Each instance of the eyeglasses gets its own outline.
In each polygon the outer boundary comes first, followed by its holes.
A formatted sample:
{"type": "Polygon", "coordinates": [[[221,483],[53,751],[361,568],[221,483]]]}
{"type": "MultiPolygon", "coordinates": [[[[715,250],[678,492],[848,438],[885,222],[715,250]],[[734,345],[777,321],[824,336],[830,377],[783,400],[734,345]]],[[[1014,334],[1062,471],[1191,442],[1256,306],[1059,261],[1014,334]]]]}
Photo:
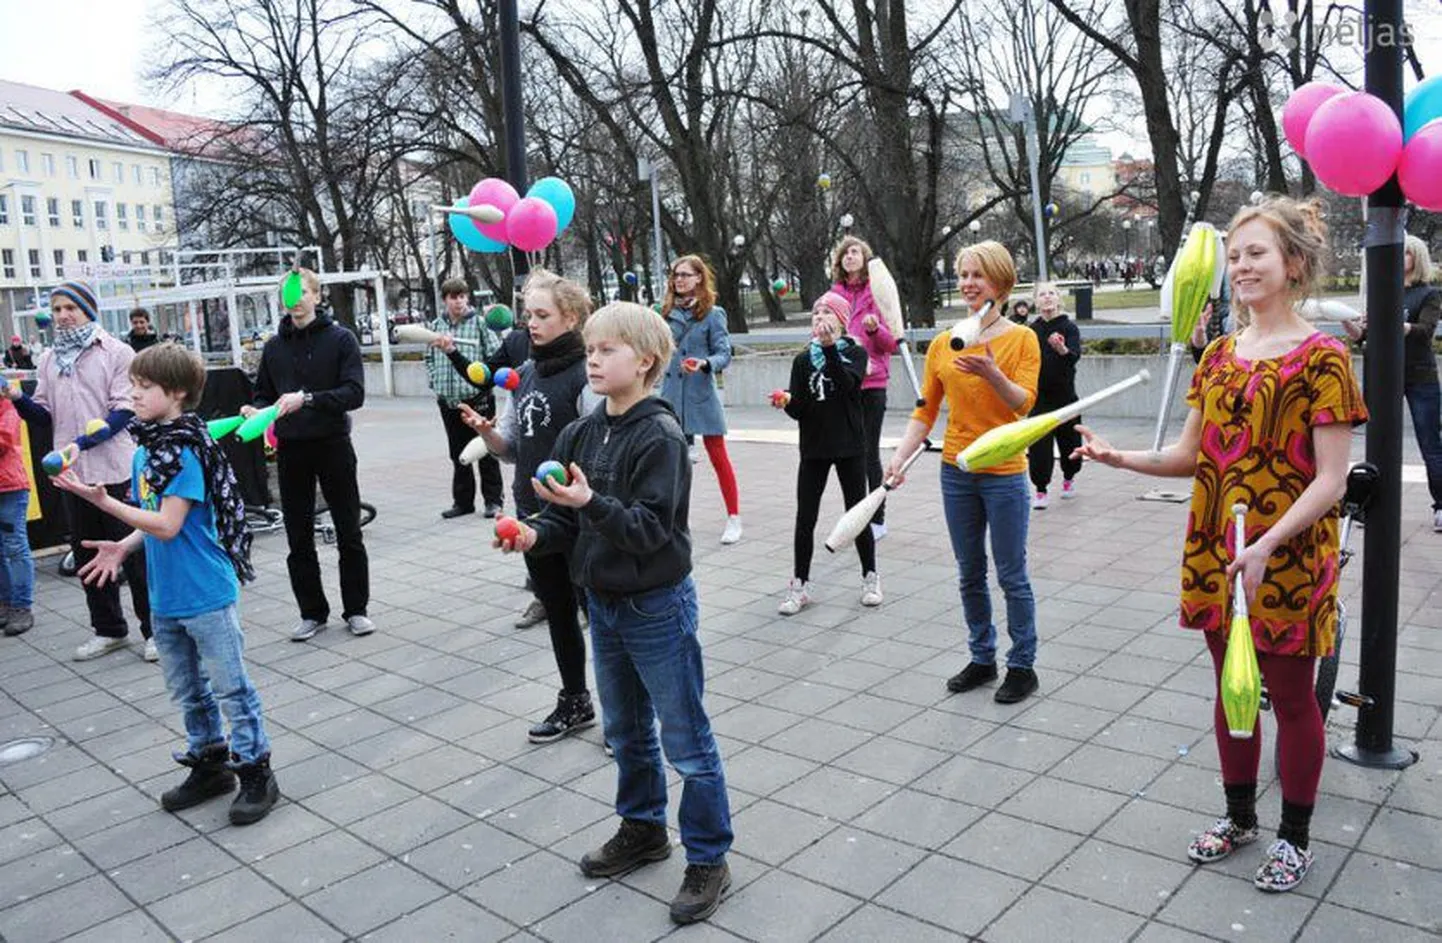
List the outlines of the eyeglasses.
{"type": "Polygon", "coordinates": [[[688,279],[696,279],[701,277],[699,273],[687,271],[674,271],[671,274],[673,280],[688,279]]]}

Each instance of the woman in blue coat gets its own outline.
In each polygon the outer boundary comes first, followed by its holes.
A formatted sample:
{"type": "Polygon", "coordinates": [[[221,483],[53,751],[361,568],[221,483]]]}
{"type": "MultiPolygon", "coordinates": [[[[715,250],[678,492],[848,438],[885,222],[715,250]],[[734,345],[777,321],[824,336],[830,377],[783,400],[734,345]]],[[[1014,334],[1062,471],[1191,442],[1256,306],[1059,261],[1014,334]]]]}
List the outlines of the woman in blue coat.
{"type": "Polygon", "coordinates": [[[693,437],[700,435],[719,482],[728,516],[721,544],[736,544],[742,533],[736,477],[725,446],[726,425],[715,378],[730,363],[731,353],[726,312],[716,304],[714,273],[698,255],[684,255],[671,264],[662,311],[672,331],[677,346],[663,381],[662,396],[672,405],[692,446],[692,461],[698,460],[693,437]]]}

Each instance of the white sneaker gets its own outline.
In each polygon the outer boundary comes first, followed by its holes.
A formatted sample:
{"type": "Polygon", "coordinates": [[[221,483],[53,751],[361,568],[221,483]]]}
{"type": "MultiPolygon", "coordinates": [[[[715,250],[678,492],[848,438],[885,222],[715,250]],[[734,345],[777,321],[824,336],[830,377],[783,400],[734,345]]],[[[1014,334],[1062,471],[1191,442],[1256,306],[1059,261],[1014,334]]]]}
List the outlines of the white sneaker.
{"type": "Polygon", "coordinates": [[[874,542],[878,542],[887,536],[888,530],[885,524],[871,523],[870,527],[874,542]]]}
{"type": "Polygon", "coordinates": [[[696,445],[693,444],[689,446],[689,453],[690,461],[694,464],[699,463],[700,459],[700,451],[696,445]]]}
{"type": "Polygon", "coordinates": [[[742,521],[738,514],[728,516],[726,525],[719,542],[724,545],[736,544],[741,538],[743,533],[742,521]]]}
{"type": "Polygon", "coordinates": [[[1048,496],[1046,492],[1042,491],[1036,491],[1031,505],[1032,509],[1045,509],[1048,505],[1048,496]]]}
{"type": "Polygon", "coordinates": [[[128,646],[130,640],[124,637],[114,638],[95,635],[77,648],[73,656],[73,661],[86,661],[95,659],[128,646]]]}
{"type": "Polygon", "coordinates": [[[152,663],[158,662],[160,657],[156,643],[153,637],[146,640],[143,653],[143,657],[145,661],[152,663]]]}
{"type": "Polygon", "coordinates": [[[375,629],[374,623],[366,615],[353,615],[346,619],[347,628],[353,636],[364,636],[373,633],[375,629]]]}
{"type": "Polygon", "coordinates": [[[1442,533],[1442,509],[1439,509],[1434,512],[1433,523],[1434,532],[1442,533]]]}
{"type": "Polygon", "coordinates": [[[883,597],[879,575],[874,571],[865,574],[863,578],[863,586],[860,601],[863,606],[874,607],[878,606],[883,602],[883,597]]]}
{"type": "Polygon", "coordinates": [[[1061,493],[1062,500],[1069,500],[1077,497],[1077,490],[1074,480],[1067,479],[1063,481],[1061,493]]]}
{"type": "Polygon", "coordinates": [[[813,600],[810,594],[811,584],[794,578],[788,582],[787,596],[778,607],[778,613],[782,615],[794,615],[810,604],[813,600]]]}
{"type": "Polygon", "coordinates": [[[303,618],[293,630],[289,639],[294,642],[300,642],[308,640],[327,627],[327,622],[303,618]]]}

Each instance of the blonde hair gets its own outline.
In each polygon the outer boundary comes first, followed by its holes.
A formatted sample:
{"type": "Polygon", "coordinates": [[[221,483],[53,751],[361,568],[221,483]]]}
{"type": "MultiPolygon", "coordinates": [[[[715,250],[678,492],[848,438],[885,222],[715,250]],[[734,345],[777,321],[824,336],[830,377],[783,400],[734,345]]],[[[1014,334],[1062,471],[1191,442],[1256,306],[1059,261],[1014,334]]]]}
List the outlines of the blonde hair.
{"type": "Polygon", "coordinates": [[[319,296],[322,289],[321,282],[317,273],[309,268],[301,267],[294,269],[301,277],[304,286],[311,289],[313,293],[319,296]]]}
{"type": "Polygon", "coordinates": [[[615,340],[630,346],[639,357],[653,357],[653,363],[645,377],[645,384],[648,389],[656,384],[669,364],[675,347],[671,330],[666,321],[651,310],[633,302],[613,302],[597,310],[587,321],[583,333],[588,344],[600,340],[615,340]]]}
{"type": "Polygon", "coordinates": [[[1032,292],[1032,302],[1030,306],[1033,311],[1040,312],[1041,308],[1040,301],[1040,294],[1045,290],[1054,291],[1058,297],[1058,304],[1057,309],[1058,313],[1065,313],[1065,309],[1062,303],[1062,292],[1057,283],[1052,281],[1042,281],[1034,284],[1032,292]]]}
{"type": "Polygon", "coordinates": [[[701,276],[693,295],[694,302],[690,310],[692,317],[697,320],[704,318],[715,305],[716,296],[715,277],[713,271],[700,255],[688,254],[679,257],[672,262],[668,272],[667,281],[662,310],[663,315],[668,315],[676,306],[676,298],[673,275],[676,267],[684,264],[698,270],[701,276]]]}
{"type": "Polygon", "coordinates": [[[522,287],[522,296],[527,296],[534,291],[544,291],[550,294],[559,313],[574,319],[575,323],[574,331],[580,332],[592,310],[592,300],[586,288],[543,267],[538,267],[531,270],[522,287]]]}
{"type": "Polygon", "coordinates": [[[954,268],[959,271],[965,258],[969,256],[975,258],[984,278],[996,288],[998,295],[996,302],[998,306],[1007,301],[1016,283],[1017,274],[1014,261],[1008,250],[1001,244],[993,240],[987,240],[982,242],[961,248],[957,253],[954,260],[954,268]]]}
{"type": "Polygon", "coordinates": [[[832,251],[831,266],[831,277],[833,282],[846,284],[849,275],[842,266],[843,257],[851,246],[859,246],[863,256],[863,266],[858,275],[860,282],[864,284],[869,282],[869,271],[866,264],[874,257],[874,252],[868,243],[858,237],[847,235],[838,242],[832,251]]]}
{"type": "Polygon", "coordinates": [[[1411,280],[1407,282],[1408,286],[1430,283],[1433,277],[1433,266],[1427,243],[1416,235],[1408,234],[1405,239],[1405,251],[1413,256],[1414,262],[1411,280]]]}
{"type": "MultiPolygon", "coordinates": [[[[1327,228],[1322,216],[1320,204],[1314,201],[1301,201],[1283,196],[1274,196],[1255,206],[1244,206],[1236,213],[1228,227],[1228,237],[1244,224],[1260,220],[1273,232],[1280,250],[1289,267],[1296,266],[1296,276],[1288,276],[1292,304],[1317,294],[1324,274],[1328,242],[1327,228]]],[[[1241,328],[1250,325],[1250,311],[1244,304],[1233,302],[1232,310],[1236,325],[1241,328]]]]}

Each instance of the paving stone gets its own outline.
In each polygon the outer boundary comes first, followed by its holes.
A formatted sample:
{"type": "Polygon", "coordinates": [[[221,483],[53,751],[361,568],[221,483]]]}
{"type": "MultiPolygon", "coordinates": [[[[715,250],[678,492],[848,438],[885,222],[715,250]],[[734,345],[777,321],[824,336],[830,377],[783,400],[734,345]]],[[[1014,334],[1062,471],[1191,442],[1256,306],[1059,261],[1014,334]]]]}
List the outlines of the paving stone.
{"type": "Polygon", "coordinates": [[[195,837],[195,830],[169,813],[157,811],[77,840],[75,845],[93,864],[102,869],[110,869],[143,856],[172,847],[195,837]]]}
{"type": "Polygon", "coordinates": [[[306,906],[353,938],[415,911],[446,893],[442,887],[398,863],[389,861],[335,883],[306,898],[306,906]]]}
{"type": "Polygon", "coordinates": [[[469,943],[490,943],[508,938],[514,933],[516,928],[461,897],[451,895],[421,908],[380,929],[364,935],[361,939],[365,941],[408,943],[419,940],[430,941],[454,940],[469,943]]]}
{"type": "Polygon", "coordinates": [[[260,822],[238,827],[228,826],[211,833],[210,839],[245,862],[254,862],[330,831],[334,826],[296,804],[282,801],[260,822]]]}
{"type": "Polygon", "coordinates": [[[1315,905],[1313,901],[1295,894],[1264,895],[1249,882],[1205,870],[1200,869],[1172,898],[1157,916],[1165,922],[1214,937],[1233,939],[1243,936],[1250,939],[1267,940],[1289,939],[1300,930],[1315,905]]]}
{"type": "Polygon", "coordinates": [[[294,897],[301,897],[315,892],[378,863],[386,857],[383,853],[342,831],[330,831],[301,844],[266,857],[253,865],[256,871],[294,897]]]}
{"type": "Polygon", "coordinates": [[[1012,796],[1024,785],[1035,777],[1032,773],[966,756],[957,756],[911,783],[911,788],[927,793],[961,801],[974,806],[994,807],[1012,796]]]}
{"type": "Polygon", "coordinates": [[[1423,943],[1436,940],[1438,931],[1435,926],[1429,931],[1386,920],[1376,914],[1359,912],[1325,903],[1314,912],[1298,938],[1298,943],[1325,943],[1336,939],[1361,943],[1423,943]]]}
{"type": "Polygon", "coordinates": [[[410,851],[405,858],[409,865],[444,886],[454,889],[470,884],[533,853],[535,846],[483,822],[477,822],[451,832],[443,837],[410,851]]]}
{"type": "Polygon", "coordinates": [[[933,854],[880,895],[875,902],[887,907],[968,936],[976,935],[1026,889],[1027,883],[969,863],[933,854]]]}
{"type": "Polygon", "coordinates": [[[787,861],[786,870],[856,897],[870,899],[905,873],[926,855],[925,851],[854,828],[843,827],[830,833],[814,845],[787,861]]]}
{"type": "Polygon", "coordinates": [[[805,848],[810,846],[837,827],[837,822],[833,819],[791,808],[769,800],[760,800],[735,815],[733,821],[737,850],[770,864],[778,864],[805,848]]]}
{"type": "Polygon", "coordinates": [[[146,904],[199,885],[239,867],[239,862],[204,838],[195,838],[155,854],[140,858],[107,872],[109,877],[126,893],[140,903],[146,904]]]}
{"type": "Polygon", "coordinates": [[[561,942],[588,938],[645,941],[655,940],[667,935],[673,929],[666,906],[621,884],[601,882],[600,886],[580,900],[551,915],[533,926],[531,932],[544,939],[561,942]]]}
{"type": "Polygon", "coordinates": [[[746,939],[759,941],[811,939],[834,925],[859,906],[859,901],[802,878],[779,871],[772,871],[749,884],[721,906],[711,919],[713,923],[746,939]]]}
{"type": "Polygon", "coordinates": [[[350,823],[401,803],[416,796],[415,791],[383,775],[370,774],[311,796],[302,801],[305,807],[331,821],[342,825],[350,823]]]}
{"type": "Polygon", "coordinates": [[[0,907],[10,906],[39,896],[57,888],[88,878],[96,873],[95,869],[68,845],[55,845],[38,852],[28,854],[0,867],[0,907]]]}
{"type": "Polygon", "coordinates": [[[992,813],[980,819],[941,850],[946,854],[1002,872],[1031,880],[1039,879],[1080,845],[1082,837],[1076,834],[996,813],[992,813]]]}
{"type": "Polygon", "coordinates": [[[286,898],[273,887],[248,869],[240,869],[158,901],[150,906],[150,913],[173,934],[183,940],[202,938],[242,922],[284,903],[286,898]]]}
{"type": "Polygon", "coordinates": [[[10,943],[48,943],[87,929],[126,912],[132,905],[102,874],[93,876],[0,911],[0,937],[10,943]]]}
{"type": "Polygon", "coordinates": [[[862,907],[819,938],[819,943],[873,943],[884,940],[904,940],[910,943],[948,943],[967,939],[940,927],[933,926],[884,908],[869,904],[862,907]]]}
{"type": "Polygon", "coordinates": [[[823,767],[773,794],[776,800],[821,815],[840,820],[850,820],[895,791],[896,786],[873,778],[832,767],[823,767]]]}
{"type": "Polygon", "coordinates": [[[985,930],[986,940],[1001,943],[1047,939],[1123,940],[1142,926],[1143,918],[1100,904],[1084,900],[1043,887],[1031,889],[997,921],[985,930]]]}
{"type": "Polygon", "coordinates": [[[168,943],[173,938],[153,920],[140,911],[132,911],[78,933],[66,937],[67,943],[114,943],[121,940],[127,943],[168,943]]]}
{"type": "MultiPolygon", "coordinates": [[[[1376,856],[1382,856],[1442,872],[1442,819],[1420,815],[1400,810],[1382,809],[1376,816],[1362,839],[1360,848],[1376,856]]],[[[1369,810],[1363,805],[1357,804],[1352,819],[1359,819],[1369,810]]]]}
{"type": "Polygon", "coordinates": [[[210,938],[211,943],[265,943],[282,940],[303,940],[307,943],[327,943],[345,940],[346,936],[300,904],[290,902],[253,919],[210,938]]]}
{"type": "Polygon", "coordinates": [[[1049,778],[1038,778],[1025,786],[1014,796],[997,807],[1000,812],[1035,823],[1048,824],[1060,829],[1089,835],[1127,801],[1126,797],[1115,793],[1049,778]]]}
{"type": "Polygon", "coordinates": [[[829,762],[871,738],[871,734],[854,728],[809,717],[800,723],[768,739],[764,744],[768,748],[824,763],[829,762]]]}
{"type": "Polygon", "coordinates": [[[1415,867],[1403,861],[1358,852],[1349,859],[1328,896],[1328,902],[1377,915],[1436,933],[1442,926],[1442,897],[1436,893],[1439,879],[1439,872],[1415,867]]]}
{"type": "Polygon", "coordinates": [[[515,862],[461,889],[462,895],[518,926],[528,926],[593,891],[606,882],[584,878],[575,864],[549,852],[542,851],[515,862]]]}
{"type": "Polygon", "coordinates": [[[1045,877],[1044,884],[1081,897],[1144,916],[1150,916],[1161,908],[1196,868],[1190,863],[1166,859],[1095,840],[1087,840],[1045,877]]]}

